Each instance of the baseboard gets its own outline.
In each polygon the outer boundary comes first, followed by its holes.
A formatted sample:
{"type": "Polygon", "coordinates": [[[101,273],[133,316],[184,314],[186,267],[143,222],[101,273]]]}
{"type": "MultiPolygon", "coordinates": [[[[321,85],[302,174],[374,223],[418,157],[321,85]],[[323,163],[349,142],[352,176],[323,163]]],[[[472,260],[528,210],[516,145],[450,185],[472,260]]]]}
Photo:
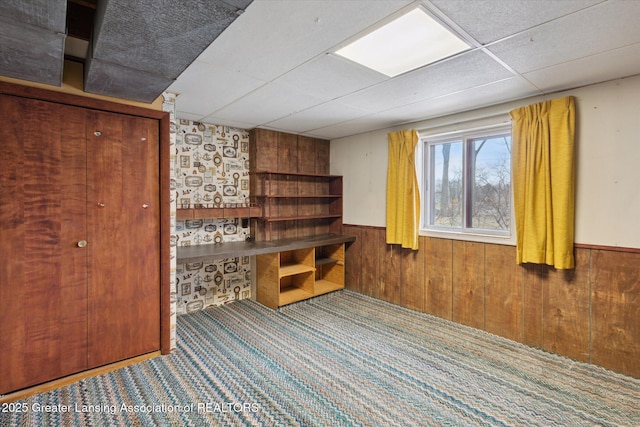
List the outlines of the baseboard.
{"type": "Polygon", "coordinates": [[[7,403],[22,399],[36,394],[45,392],[71,384],[79,381],[83,379],[92,377],[103,374],[131,365],[162,355],[160,351],[149,353],[96,368],[81,372],[34,386],[16,391],[5,395],[0,395],[0,403],[7,403]]]}

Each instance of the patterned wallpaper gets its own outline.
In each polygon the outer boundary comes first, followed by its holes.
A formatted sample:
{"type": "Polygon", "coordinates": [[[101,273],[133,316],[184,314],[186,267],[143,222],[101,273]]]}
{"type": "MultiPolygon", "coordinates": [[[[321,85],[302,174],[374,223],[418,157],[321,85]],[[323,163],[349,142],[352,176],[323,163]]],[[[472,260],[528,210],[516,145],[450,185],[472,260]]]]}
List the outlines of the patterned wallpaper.
{"type": "Polygon", "coordinates": [[[176,338],[177,316],[176,310],[177,302],[176,279],[176,247],[175,243],[176,215],[175,180],[175,165],[177,157],[175,151],[176,142],[177,124],[175,116],[175,104],[176,94],[164,92],[163,97],[162,110],[170,113],[170,171],[171,183],[170,206],[170,232],[171,236],[170,255],[170,346],[172,351],[176,349],[176,338]]]}
{"type": "MultiPolygon", "coordinates": [[[[192,207],[218,207],[243,205],[249,202],[249,134],[245,130],[178,119],[173,119],[172,124],[172,204],[178,209],[192,207]]],[[[176,264],[173,279],[172,297],[177,315],[250,297],[251,275],[249,256],[188,264],[176,264]]],[[[175,247],[236,241],[244,241],[250,233],[249,226],[240,219],[212,219],[199,220],[176,220],[172,230],[171,245],[175,247]]]]}
{"type": "Polygon", "coordinates": [[[243,204],[249,202],[249,160],[248,155],[249,135],[247,131],[227,127],[211,125],[184,120],[179,120],[176,135],[177,162],[175,166],[175,183],[177,195],[178,208],[201,205],[205,207],[221,207],[226,204],[243,204]]]}
{"type": "MultiPolygon", "coordinates": [[[[183,120],[178,120],[175,141],[176,162],[174,168],[175,197],[178,209],[192,207],[217,207],[241,205],[249,202],[249,133],[243,130],[183,120]]],[[[251,273],[248,257],[242,257],[176,266],[177,315],[205,308],[212,305],[219,305],[251,296],[251,273]]],[[[242,224],[241,218],[229,219],[205,219],[177,221],[173,240],[177,246],[185,246],[240,241],[244,241],[249,235],[249,224],[242,224]]]]}

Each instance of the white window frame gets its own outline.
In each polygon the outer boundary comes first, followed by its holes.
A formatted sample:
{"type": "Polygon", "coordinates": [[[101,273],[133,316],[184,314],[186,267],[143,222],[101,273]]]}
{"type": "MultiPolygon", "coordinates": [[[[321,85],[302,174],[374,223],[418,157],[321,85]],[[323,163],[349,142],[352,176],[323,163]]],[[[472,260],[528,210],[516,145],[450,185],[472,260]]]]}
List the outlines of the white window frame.
{"type": "MultiPolygon", "coordinates": [[[[513,206],[513,191],[510,191],[510,207],[511,211],[508,231],[478,229],[465,227],[466,222],[463,218],[462,228],[453,228],[433,226],[428,226],[428,221],[431,211],[433,196],[433,189],[428,181],[430,172],[430,146],[458,140],[463,140],[463,153],[467,156],[468,145],[465,140],[502,133],[511,133],[511,123],[503,123],[498,124],[471,128],[449,132],[435,133],[430,134],[425,131],[420,131],[420,142],[416,151],[416,161],[421,199],[421,210],[420,235],[425,236],[446,238],[460,240],[511,245],[515,245],[515,216],[513,206]]],[[[467,189],[464,188],[464,198],[463,215],[466,216],[467,210],[467,189]]],[[[463,184],[465,188],[469,179],[463,179],[463,184]]],[[[467,168],[466,164],[462,167],[467,168]]]]}

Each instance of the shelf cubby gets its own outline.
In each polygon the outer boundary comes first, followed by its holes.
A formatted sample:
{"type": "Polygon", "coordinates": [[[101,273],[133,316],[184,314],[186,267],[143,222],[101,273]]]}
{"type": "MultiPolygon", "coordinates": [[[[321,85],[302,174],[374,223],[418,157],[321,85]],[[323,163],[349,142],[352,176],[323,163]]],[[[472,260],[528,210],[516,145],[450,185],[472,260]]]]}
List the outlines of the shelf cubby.
{"type": "Polygon", "coordinates": [[[339,243],[302,249],[272,253],[257,256],[257,301],[273,309],[295,302],[344,288],[344,243],[339,243]]]}

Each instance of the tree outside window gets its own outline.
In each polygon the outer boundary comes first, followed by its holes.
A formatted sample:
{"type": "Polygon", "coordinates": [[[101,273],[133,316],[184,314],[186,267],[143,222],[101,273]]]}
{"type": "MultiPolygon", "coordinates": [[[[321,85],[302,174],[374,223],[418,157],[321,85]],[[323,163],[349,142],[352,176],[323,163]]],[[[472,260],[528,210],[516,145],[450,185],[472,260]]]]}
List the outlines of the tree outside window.
{"type": "Polygon", "coordinates": [[[425,141],[426,147],[426,186],[428,193],[425,209],[426,216],[424,222],[427,228],[460,233],[509,234],[511,222],[511,136],[509,128],[499,128],[490,132],[458,134],[453,138],[429,138],[425,141]]]}

